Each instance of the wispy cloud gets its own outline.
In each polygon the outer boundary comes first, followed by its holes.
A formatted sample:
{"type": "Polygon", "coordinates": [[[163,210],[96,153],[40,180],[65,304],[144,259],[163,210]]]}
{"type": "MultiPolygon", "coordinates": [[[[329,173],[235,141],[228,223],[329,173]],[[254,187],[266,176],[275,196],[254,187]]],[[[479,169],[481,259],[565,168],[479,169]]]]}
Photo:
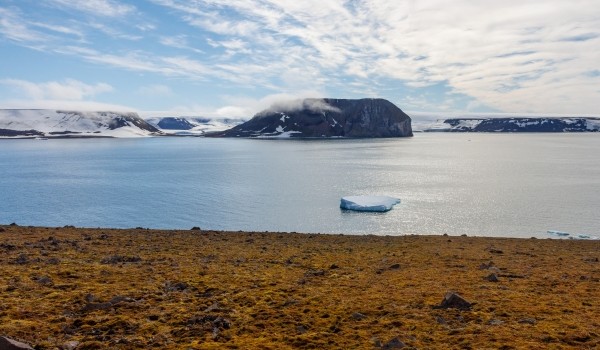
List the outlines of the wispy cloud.
{"type": "Polygon", "coordinates": [[[135,10],[135,6],[123,4],[112,0],[87,0],[83,1],[61,0],[50,0],[50,2],[62,7],[96,15],[111,17],[121,17],[133,13],[135,10]]]}
{"type": "Polygon", "coordinates": [[[90,85],[73,79],[67,79],[63,81],[52,81],[40,83],[36,83],[28,81],[16,79],[1,79],[0,84],[6,85],[10,87],[23,95],[23,98],[27,98],[35,100],[82,100],[87,97],[91,97],[99,94],[113,91],[113,87],[105,83],[98,83],[94,85],[90,85]]]}
{"type": "Polygon", "coordinates": [[[23,22],[19,12],[15,10],[6,8],[0,8],[0,33],[9,40],[28,43],[33,43],[42,42],[47,39],[44,34],[31,28],[23,22]]]}
{"type": "MultiPolygon", "coordinates": [[[[145,74],[174,77],[182,84],[190,82],[201,84],[208,90],[215,86],[222,88],[260,90],[262,95],[272,96],[281,91],[299,94],[303,91],[316,90],[334,97],[383,96],[424,109],[443,110],[459,106],[513,112],[594,112],[600,97],[598,67],[600,59],[600,3],[596,0],[548,1],[512,0],[485,3],[468,0],[389,1],[385,0],[357,0],[353,1],[293,0],[151,0],[151,7],[130,1],[102,0],[80,1],[48,0],[50,4],[66,13],[83,13],[88,20],[58,22],[40,19],[28,20],[15,8],[0,8],[0,35],[24,47],[52,42],[46,48],[49,52],[69,55],[89,63],[145,74]],[[161,9],[153,14],[144,13],[149,7],[161,9]],[[99,42],[97,37],[107,37],[112,40],[99,42]],[[423,94],[441,89],[441,93],[423,94]]],[[[225,111],[246,110],[246,105],[236,106],[223,99],[225,111]]]]}

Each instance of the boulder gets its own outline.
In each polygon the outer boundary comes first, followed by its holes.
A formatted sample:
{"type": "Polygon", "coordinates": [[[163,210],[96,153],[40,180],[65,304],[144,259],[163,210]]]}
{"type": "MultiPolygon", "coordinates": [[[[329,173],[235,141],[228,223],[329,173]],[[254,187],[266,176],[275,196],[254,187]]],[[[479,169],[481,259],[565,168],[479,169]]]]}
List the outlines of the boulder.
{"type": "Polygon", "coordinates": [[[27,344],[18,341],[5,337],[0,337],[0,350],[34,350],[32,347],[27,344]]]}

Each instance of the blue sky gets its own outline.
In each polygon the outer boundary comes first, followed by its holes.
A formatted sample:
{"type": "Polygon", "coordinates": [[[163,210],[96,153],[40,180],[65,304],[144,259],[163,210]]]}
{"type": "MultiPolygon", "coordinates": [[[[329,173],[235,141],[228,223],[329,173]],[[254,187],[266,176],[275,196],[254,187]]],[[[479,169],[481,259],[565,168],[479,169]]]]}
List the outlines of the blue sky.
{"type": "Polygon", "coordinates": [[[102,110],[134,110],[143,115],[195,115],[233,117],[248,117],[280,99],[312,97],[360,98],[379,97],[388,99],[406,111],[448,113],[486,112],[555,114],[600,114],[600,0],[507,0],[503,1],[441,0],[402,1],[378,0],[151,0],[143,1],[107,0],[0,0],[0,108],[48,108],[102,110]]]}

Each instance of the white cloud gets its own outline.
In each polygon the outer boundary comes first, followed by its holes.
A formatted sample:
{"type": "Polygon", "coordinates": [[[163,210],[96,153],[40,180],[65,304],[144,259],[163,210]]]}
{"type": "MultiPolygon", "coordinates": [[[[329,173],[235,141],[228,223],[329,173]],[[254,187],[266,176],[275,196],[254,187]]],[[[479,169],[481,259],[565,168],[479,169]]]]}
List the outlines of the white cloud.
{"type": "Polygon", "coordinates": [[[46,41],[46,36],[42,33],[31,28],[25,23],[24,23],[19,13],[13,10],[4,8],[0,8],[0,34],[11,40],[28,43],[36,43],[46,41]]]}
{"type": "MultiPolygon", "coordinates": [[[[499,2],[463,0],[394,1],[384,0],[327,1],[317,0],[194,0],[152,0],[153,4],[165,7],[165,16],[177,15],[187,26],[179,33],[166,33],[152,37],[164,46],[187,50],[186,55],[176,55],[152,48],[145,39],[129,30],[156,30],[163,25],[141,27],[136,19],[127,30],[121,24],[114,28],[101,20],[85,24],[119,39],[139,40],[127,46],[105,46],[95,42],[85,47],[75,47],[64,42],[52,46],[51,51],[80,57],[86,61],[138,72],[145,72],[216,84],[222,89],[239,87],[275,91],[294,91],[315,90],[336,95],[331,97],[392,95],[403,101],[405,94],[418,95],[420,91],[442,86],[449,91],[444,102],[426,95],[413,101],[412,106],[438,105],[435,110],[452,109],[451,93],[466,95],[465,109],[483,107],[509,112],[595,112],[600,98],[598,67],[600,60],[600,2],[596,0],[507,0],[499,2]]],[[[42,45],[51,37],[50,33],[77,37],[76,28],[60,25],[29,22],[13,10],[0,8],[0,35],[22,45],[42,45]]],[[[140,13],[141,9],[112,0],[93,0],[87,1],[49,0],[62,9],[72,9],[113,19],[140,13]]],[[[224,111],[248,111],[259,102],[237,105],[225,100],[224,111]]]]}
{"type": "MultiPolygon", "coordinates": [[[[585,77],[585,72],[593,71],[600,60],[600,2],[592,0],[550,0],[546,2],[514,0],[493,3],[485,2],[432,0],[425,2],[392,2],[384,0],[345,2],[340,1],[242,0],[223,2],[200,0],[193,3],[174,0],[156,0],[160,4],[182,12],[182,16],[188,23],[226,38],[223,42],[241,42],[241,37],[253,42],[252,53],[239,67],[251,66],[250,62],[262,62],[273,79],[299,68],[329,78],[317,84],[337,79],[330,77],[341,72],[360,81],[392,79],[411,87],[427,87],[443,82],[456,92],[471,96],[481,103],[501,110],[512,111],[524,109],[534,111],[567,110],[575,112],[595,109],[600,93],[592,86],[598,83],[599,77],[585,77]]],[[[231,64],[221,63],[218,67],[231,70],[231,64]]]]}
{"type": "Polygon", "coordinates": [[[49,0],[52,2],[62,7],[69,8],[95,15],[110,17],[121,17],[135,12],[135,7],[130,5],[123,4],[116,1],[108,0],[87,0],[83,1],[63,0],[49,0]]]}
{"type": "Polygon", "coordinates": [[[82,100],[87,97],[91,97],[102,93],[113,91],[113,87],[105,83],[98,83],[94,85],[90,85],[73,79],[67,79],[61,82],[57,81],[53,81],[41,83],[36,83],[28,81],[16,79],[1,79],[0,83],[8,86],[24,95],[24,98],[29,98],[35,100],[82,100]]]}
{"type": "Polygon", "coordinates": [[[169,86],[158,84],[154,84],[156,85],[151,85],[140,87],[137,92],[141,95],[156,97],[157,96],[170,96],[174,93],[173,92],[169,86]]]}

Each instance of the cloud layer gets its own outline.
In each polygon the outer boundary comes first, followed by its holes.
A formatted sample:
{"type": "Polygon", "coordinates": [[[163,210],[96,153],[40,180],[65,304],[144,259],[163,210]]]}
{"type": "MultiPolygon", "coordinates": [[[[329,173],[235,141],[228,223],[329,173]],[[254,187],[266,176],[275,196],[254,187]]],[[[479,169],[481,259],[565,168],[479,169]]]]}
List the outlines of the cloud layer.
{"type": "MultiPolygon", "coordinates": [[[[88,63],[138,74],[149,74],[181,85],[192,84],[210,96],[212,87],[218,86],[221,92],[206,98],[222,102],[221,111],[246,110],[248,105],[261,105],[263,97],[284,93],[295,96],[303,91],[319,91],[331,97],[385,97],[400,105],[425,110],[476,110],[480,108],[505,112],[560,113],[599,113],[600,88],[600,2],[593,0],[564,0],[482,2],[466,0],[391,1],[385,0],[328,1],[264,0],[150,0],[149,4],[111,0],[77,1],[49,0],[43,5],[26,1],[29,7],[39,6],[52,13],[59,11],[67,18],[29,18],[27,6],[0,7],[0,33],[6,42],[32,49],[76,58],[88,63]],[[99,41],[98,35],[111,37],[110,41],[99,41]],[[239,90],[247,91],[250,103],[239,90]],[[83,19],[69,13],[82,14],[83,19]]],[[[162,90],[176,92],[172,84],[162,90]]],[[[152,86],[165,86],[158,79],[152,86]]],[[[19,77],[0,76],[5,79],[23,79],[19,77]]]]}

